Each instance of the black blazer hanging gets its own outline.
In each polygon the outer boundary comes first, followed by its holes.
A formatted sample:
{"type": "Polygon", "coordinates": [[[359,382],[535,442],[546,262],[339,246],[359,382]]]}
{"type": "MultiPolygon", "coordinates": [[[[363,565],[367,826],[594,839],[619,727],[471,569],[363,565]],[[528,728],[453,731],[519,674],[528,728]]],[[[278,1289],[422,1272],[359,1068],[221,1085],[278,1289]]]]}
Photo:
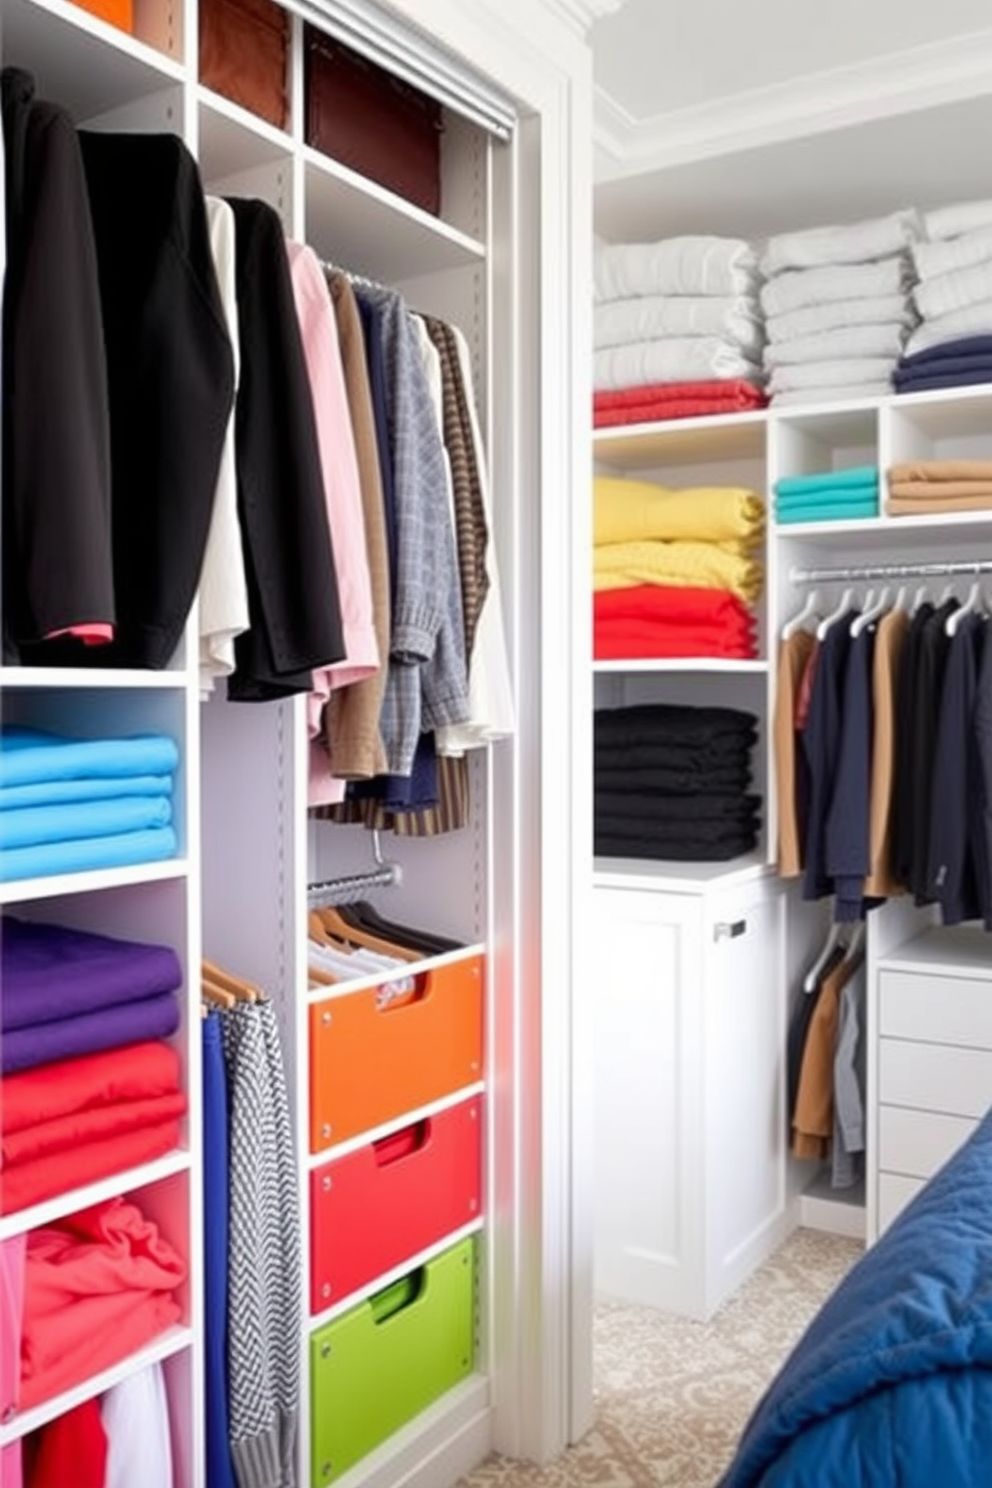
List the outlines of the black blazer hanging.
{"type": "Polygon", "coordinates": [[[22,69],[8,68],[2,74],[7,250],[3,311],[3,607],[4,657],[8,662],[31,659],[22,650],[54,631],[85,622],[113,624],[115,613],[110,526],[110,447],[107,380],[93,230],[77,131],[64,109],[36,99],[34,79],[22,69]]]}
{"type": "Polygon", "coordinates": [[[240,370],[236,417],[238,500],[243,536],[251,624],[249,632],[236,640],[236,672],[228,681],[229,698],[257,702],[311,689],[311,670],[341,660],[345,655],[337,587],[312,399],[296,311],[282,225],[276,211],[261,200],[231,199],[235,218],[240,370]]]}
{"type": "Polygon", "coordinates": [[[98,252],[103,318],[108,357],[112,446],[114,571],[118,605],[118,636],[110,655],[95,660],[130,666],[165,667],[175,650],[198,585],[212,512],[223,442],[234,394],[234,364],[212,257],[204,197],[197,164],[181,140],[171,135],[81,133],[81,139],[98,252]]]}

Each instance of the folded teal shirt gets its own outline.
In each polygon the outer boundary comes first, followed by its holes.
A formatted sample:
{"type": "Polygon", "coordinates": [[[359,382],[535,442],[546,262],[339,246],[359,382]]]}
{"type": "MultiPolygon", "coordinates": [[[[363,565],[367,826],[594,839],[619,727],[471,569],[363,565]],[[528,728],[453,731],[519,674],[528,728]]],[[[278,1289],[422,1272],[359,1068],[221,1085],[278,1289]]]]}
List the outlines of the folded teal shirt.
{"type": "Polygon", "coordinates": [[[837,492],[853,487],[863,487],[870,484],[878,485],[880,469],[872,464],[839,470],[784,477],[775,482],[776,495],[802,495],[814,492],[837,492]]]}
{"type": "Polygon", "coordinates": [[[0,851],[80,839],[112,836],[117,834],[172,826],[172,804],[169,797],[149,797],[139,796],[87,802],[75,802],[0,812],[0,851]]]}
{"type": "Polygon", "coordinates": [[[0,787],[32,784],[50,780],[71,780],[98,777],[171,773],[179,764],[179,752],[175,741],[167,736],[151,734],[120,738],[76,739],[18,726],[0,728],[0,787]]]}
{"type": "Polygon", "coordinates": [[[79,839],[0,851],[0,881],[7,881],[139,864],[173,858],[177,850],[177,836],[172,826],[155,829],[122,833],[111,836],[79,839]]]}
{"type": "Polygon", "coordinates": [[[776,512],[776,520],[779,525],[794,523],[835,520],[839,521],[879,516],[879,508],[877,497],[854,504],[839,505],[825,501],[812,504],[807,507],[776,512]]]}

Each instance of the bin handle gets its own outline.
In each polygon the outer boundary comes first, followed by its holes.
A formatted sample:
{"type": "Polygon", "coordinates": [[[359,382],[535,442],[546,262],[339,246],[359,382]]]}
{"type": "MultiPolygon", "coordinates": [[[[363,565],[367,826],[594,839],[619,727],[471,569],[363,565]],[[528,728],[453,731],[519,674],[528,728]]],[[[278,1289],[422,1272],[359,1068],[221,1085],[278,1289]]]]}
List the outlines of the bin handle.
{"type": "Polygon", "coordinates": [[[426,1266],[421,1266],[371,1297],[369,1303],[374,1323],[378,1326],[386,1322],[413,1304],[426,1288],[426,1266]]]}
{"type": "Polygon", "coordinates": [[[403,1129],[380,1138],[372,1144],[376,1162],[379,1167],[387,1167],[424,1149],[430,1141],[432,1123],[430,1118],[424,1118],[403,1129]]]}

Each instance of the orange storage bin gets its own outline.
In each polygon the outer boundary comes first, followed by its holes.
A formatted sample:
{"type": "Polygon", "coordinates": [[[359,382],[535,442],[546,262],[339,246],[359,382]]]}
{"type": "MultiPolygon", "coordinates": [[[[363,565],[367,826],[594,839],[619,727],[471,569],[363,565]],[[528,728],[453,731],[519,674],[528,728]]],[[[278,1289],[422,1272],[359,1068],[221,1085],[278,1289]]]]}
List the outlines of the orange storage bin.
{"type": "Polygon", "coordinates": [[[78,7],[127,32],[133,34],[134,30],[134,13],[133,0],[74,0],[78,7]]]}
{"type": "Polygon", "coordinates": [[[310,1012],[310,1146],[313,1153],[382,1125],[480,1080],[483,1067],[483,959],[476,956],[312,1005],[310,1012]]]}

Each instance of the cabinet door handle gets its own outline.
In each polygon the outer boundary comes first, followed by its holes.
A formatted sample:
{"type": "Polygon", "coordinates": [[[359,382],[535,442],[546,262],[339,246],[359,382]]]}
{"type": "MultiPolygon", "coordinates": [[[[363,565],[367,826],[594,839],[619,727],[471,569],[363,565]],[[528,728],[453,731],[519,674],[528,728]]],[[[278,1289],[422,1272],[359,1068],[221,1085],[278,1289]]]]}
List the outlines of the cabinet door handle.
{"type": "Polygon", "coordinates": [[[745,918],[731,922],[719,922],[714,925],[713,932],[713,940],[735,939],[747,933],[747,922],[745,918]]]}

